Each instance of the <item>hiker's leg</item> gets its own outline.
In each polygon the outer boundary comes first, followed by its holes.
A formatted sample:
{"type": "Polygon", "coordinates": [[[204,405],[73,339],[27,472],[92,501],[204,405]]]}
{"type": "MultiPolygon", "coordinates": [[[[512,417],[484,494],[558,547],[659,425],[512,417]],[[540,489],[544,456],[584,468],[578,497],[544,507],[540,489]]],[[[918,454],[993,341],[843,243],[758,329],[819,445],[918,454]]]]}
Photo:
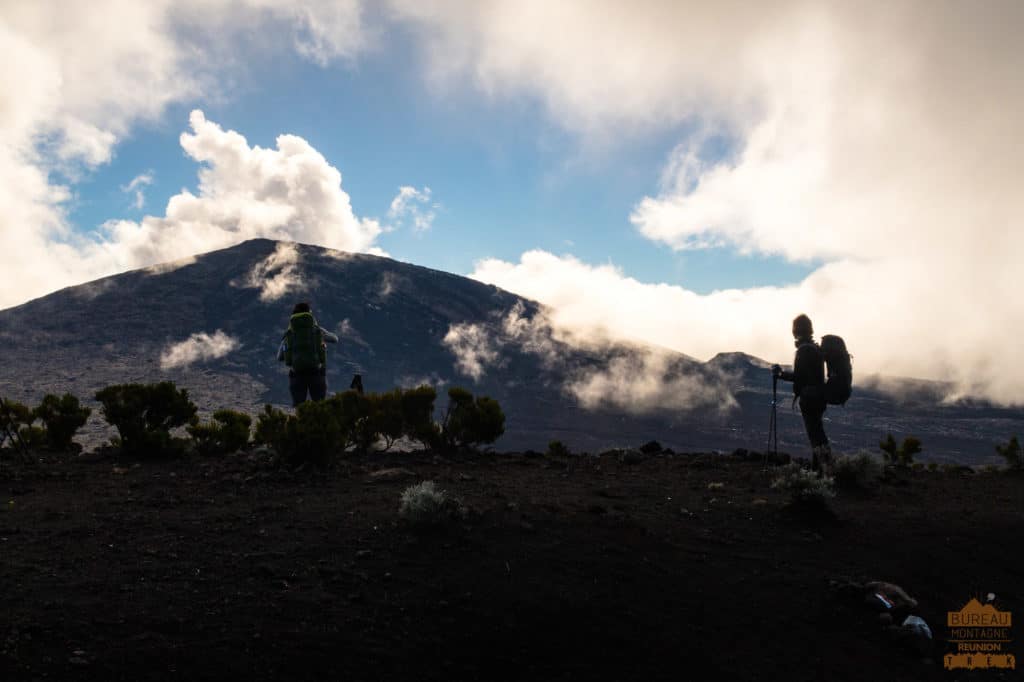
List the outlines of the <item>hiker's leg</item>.
{"type": "Polygon", "coordinates": [[[806,430],[812,449],[812,470],[820,471],[823,458],[821,448],[829,442],[824,432],[823,423],[823,416],[825,409],[823,401],[801,398],[800,407],[806,430]]]}
{"type": "Polygon", "coordinates": [[[302,373],[298,373],[294,371],[289,371],[289,388],[292,398],[293,406],[296,407],[306,400],[308,385],[308,377],[302,373]]]}
{"type": "Polygon", "coordinates": [[[309,391],[311,400],[316,401],[320,401],[325,399],[327,391],[326,376],[326,372],[314,372],[310,378],[309,385],[309,391]]]}

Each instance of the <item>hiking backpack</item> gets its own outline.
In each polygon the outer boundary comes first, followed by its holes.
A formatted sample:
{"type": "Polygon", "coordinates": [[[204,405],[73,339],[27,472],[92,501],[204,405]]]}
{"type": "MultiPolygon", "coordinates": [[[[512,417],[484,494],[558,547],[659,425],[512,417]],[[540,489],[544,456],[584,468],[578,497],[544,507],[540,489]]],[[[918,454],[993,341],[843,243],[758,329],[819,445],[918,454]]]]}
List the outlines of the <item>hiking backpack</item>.
{"type": "Polygon", "coordinates": [[[311,313],[299,313],[291,316],[286,338],[285,363],[294,370],[301,371],[314,370],[326,365],[326,354],[323,335],[311,313]]]}
{"type": "Polygon", "coordinates": [[[834,335],[824,335],[821,340],[820,348],[827,368],[827,378],[825,386],[825,396],[827,404],[838,405],[844,405],[850,398],[852,391],[852,362],[844,341],[841,337],[834,335]]]}

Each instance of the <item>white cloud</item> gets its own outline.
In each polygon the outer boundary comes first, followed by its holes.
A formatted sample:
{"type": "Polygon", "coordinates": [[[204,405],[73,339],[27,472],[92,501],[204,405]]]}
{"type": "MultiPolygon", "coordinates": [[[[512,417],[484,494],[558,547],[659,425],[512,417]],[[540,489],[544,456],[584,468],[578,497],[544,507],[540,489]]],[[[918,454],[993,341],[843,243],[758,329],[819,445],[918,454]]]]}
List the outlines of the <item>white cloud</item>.
{"type": "Polygon", "coordinates": [[[730,391],[728,378],[720,374],[679,369],[674,362],[679,357],[664,351],[646,347],[635,349],[634,353],[612,357],[606,368],[588,370],[570,378],[566,385],[567,391],[576,397],[584,407],[591,409],[602,406],[612,406],[634,413],[644,413],[656,410],[687,410],[710,407],[725,411],[738,405],[730,391]]]}
{"type": "Polygon", "coordinates": [[[106,224],[108,251],[129,262],[154,262],[218,248],[256,237],[312,243],[339,250],[368,251],[381,230],[376,221],[355,217],[348,194],[341,189],[341,173],[303,139],[293,135],[279,135],[275,149],[251,148],[244,137],[207,120],[201,111],[193,111],[189,119],[194,132],[181,134],[181,145],[189,156],[204,165],[200,171],[198,196],[184,190],[169,200],[164,218],[148,216],[140,222],[117,221],[106,224]]]}
{"type": "MultiPolygon", "coordinates": [[[[164,217],[146,216],[141,221],[119,220],[106,222],[98,239],[73,238],[54,227],[67,240],[41,239],[38,232],[31,244],[46,253],[50,270],[37,269],[50,277],[40,282],[30,278],[0,295],[0,303],[15,303],[63,284],[188,257],[256,237],[312,243],[339,250],[383,253],[373,243],[382,230],[376,220],[355,217],[348,194],[341,187],[341,173],[301,137],[280,134],[273,150],[251,145],[238,132],[222,129],[197,110],[190,115],[192,132],[181,134],[181,145],[189,156],[201,164],[198,195],[184,189],[169,200],[164,217]]],[[[282,272],[265,285],[264,295],[273,296],[287,286],[291,272],[282,272]]],[[[28,174],[25,181],[33,182],[34,175],[28,174]]]]}
{"type": "Polygon", "coordinates": [[[518,265],[487,263],[476,273],[484,279],[553,304],[557,315],[588,328],[601,323],[628,335],[704,356],[734,348],[778,359],[785,351],[788,322],[797,312],[808,311],[821,329],[841,332],[852,342],[858,369],[954,379],[970,390],[1004,402],[1024,402],[1024,369],[1006,359],[1000,339],[1024,335],[1024,298],[1017,296],[1019,256],[1024,250],[1022,175],[1024,100],[1018,27],[1024,24],[1024,5],[1018,2],[908,2],[899,4],[793,1],[772,3],[558,2],[512,0],[466,5],[422,0],[398,3],[398,14],[422,32],[435,85],[447,89],[470,83],[496,100],[532,98],[542,103],[553,120],[587,142],[630,144],[636,134],[681,130],[678,147],[668,156],[661,191],[639,201],[630,219],[643,236],[678,249],[725,245],[743,252],[827,263],[803,282],[792,286],[697,295],[681,287],[643,285],[611,270],[529,252],[518,265]],[[564,266],[589,284],[585,291],[557,271],[564,266]]]}
{"type": "MultiPolygon", "coordinates": [[[[169,105],[206,95],[223,96],[233,73],[243,69],[247,52],[292,49],[320,64],[334,58],[350,59],[368,46],[359,3],[316,0],[286,3],[267,0],[153,0],[145,2],[102,0],[86,3],[39,0],[0,3],[0,80],[18,85],[0,108],[0,273],[0,306],[16,304],[60,287],[154,261],[148,258],[135,259],[139,245],[122,247],[107,239],[74,233],[65,218],[66,204],[73,194],[70,186],[91,169],[110,160],[113,149],[141,121],[155,121],[169,105]],[[290,44],[279,44],[278,35],[290,36],[290,44]]],[[[172,258],[196,243],[186,231],[180,234],[190,246],[172,249],[172,258]]],[[[152,248],[152,257],[167,256],[152,248]]]]}
{"type": "Polygon", "coordinates": [[[165,370],[187,366],[197,362],[203,362],[223,357],[241,345],[238,339],[229,335],[218,329],[212,335],[202,332],[193,334],[186,340],[178,343],[170,344],[161,355],[160,360],[161,369],[165,370]]]}
{"type": "Polygon", "coordinates": [[[495,324],[463,323],[451,325],[442,343],[455,355],[455,368],[479,382],[490,368],[503,366],[506,361],[502,353],[513,350],[534,355],[545,369],[559,368],[565,375],[562,391],[576,398],[584,408],[591,409],[612,405],[638,414],[661,409],[685,410],[706,407],[728,410],[737,403],[729,390],[730,378],[719,372],[694,367],[690,359],[662,348],[631,344],[605,329],[592,327],[584,333],[581,327],[555,323],[549,316],[550,311],[544,309],[529,314],[523,302],[518,302],[495,324]],[[580,351],[596,358],[605,358],[606,363],[578,366],[571,361],[580,351]]]}
{"type": "Polygon", "coordinates": [[[143,188],[153,184],[153,173],[150,171],[139,175],[132,179],[128,184],[121,187],[121,191],[125,193],[134,193],[134,200],[133,205],[135,209],[140,210],[145,207],[145,197],[143,188]]]}
{"type": "Polygon", "coordinates": [[[294,243],[284,242],[279,242],[276,247],[274,252],[261,261],[255,264],[242,281],[231,283],[236,286],[260,289],[259,297],[261,301],[274,301],[279,299],[298,285],[302,279],[298,268],[301,259],[297,248],[294,243]]]}
{"type": "Polygon", "coordinates": [[[432,202],[431,197],[432,193],[430,187],[425,187],[421,190],[408,186],[402,186],[390,205],[388,216],[402,226],[407,218],[411,221],[414,232],[422,232],[430,229],[436,217],[436,210],[440,205],[432,202]]]}
{"type": "Polygon", "coordinates": [[[499,359],[499,351],[495,346],[495,342],[490,331],[482,325],[473,323],[459,323],[450,326],[443,339],[443,343],[455,356],[455,365],[458,370],[478,382],[483,378],[489,365],[496,363],[499,359]]]}

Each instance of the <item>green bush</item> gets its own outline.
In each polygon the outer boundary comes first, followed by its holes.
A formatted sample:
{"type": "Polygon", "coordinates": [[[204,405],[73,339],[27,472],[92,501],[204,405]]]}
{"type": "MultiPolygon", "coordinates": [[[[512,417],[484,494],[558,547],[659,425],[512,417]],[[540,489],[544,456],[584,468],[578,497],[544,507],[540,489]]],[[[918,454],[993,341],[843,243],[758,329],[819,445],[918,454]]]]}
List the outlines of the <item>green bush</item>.
{"type": "Polygon", "coordinates": [[[194,441],[198,452],[205,455],[230,454],[244,448],[249,442],[251,419],[250,415],[227,409],[223,409],[213,413],[211,422],[193,424],[187,427],[188,432],[194,441]]]}
{"type": "Polygon", "coordinates": [[[81,406],[78,398],[68,392],[61,397],[51,394],[45,395],[40,404],[33,411],[33,416],[43,422],[45,429],[45,438],[47,446],[53,451],[67,451],[73,447],[73,438],[76,432],[85,424],[92,412],[91,408],[81,406]]]}
{"type": "Polygon", "coordinates": [[[910,468],[914,462],[914,456],[922,451],[922,445],[920,440],[914,437],[908,437],[904,438],[903,443],[898,446],[891,433],[879,444],[879,446],[885,457],[887,464],[901,468],[910,468]]]}
{"type": "Polygon", "coordinates": [[[19,437],[23,444],[25,449],[32,452],[37,452],[46,449],[48,445],[47,433],[44,428],[32,425],[22,426],[19,432],[19,437]]]}
{"type": "Polygon", "coordinates": [[[196,423],[197,406],[189,399],[187,389],[178,389],[173,382],[167,381],[153,384],[126,384],[109,386],[97,393],[96,398],[102,405],[101,412],[106,421],[116,428],[119,434],[118,443],[125,454],[142,457],[170,456],[183,453],[186,443],[185,439],[173,438],[170,433],[172,429],[196,423]]]}
{"type": "Polygon", "coordinates": [[[1007,466],[1010,470],[1019,471],[1024,470],[1024,455],[1022,452],[1021,446],[1015,434],[1006,444],[996,445],[995,448],[998,454],[1006,460],[1007,466]]]}
{"type": "Polygon", "coordinates": [[[547,455],[550,457],[566,457],[571,454],[569,448],[564,443],[559,440],[553,440],[549,442],[547,449],[547,455]]]}
{"type": "Polygon", "coordinates": [[[327,467],[334,457],[344,451],[352,437],[354,427],[343,423],[343,400],[341,396],[336,395],[324,401],[307,401],[298,406],[295,417],[290,419],[287,424],[286,444],[278,452],[292,465],[312,464],[319,467],[327,467]]]}
{"type": "Polygon", "coordinates": [[[834,489],[834,480],[830,477],[820,477],[815,473],[794,462],[779,469],[777,476],[770,486],[774,489],[778,489],[787,493],[794,504],[819,507],[827,507],[828,501],[835,496],[834,489]]]}
{"type": "Polygon", "coordinates": [[[255,442],[271,446],[289,464],[309,462],[319,465],[328,464],[332,457],[348,450],[366,452],[381,444],[384,450],[390,449],[399,438],[406,437],[434,448],[440,443],[440,428],[433,420],[435,390],[428,385],[412,389],[397,388],[385,393],[360,394],[352,390],[339,393],[317,403],[301,403],[293,417],[267,404],[257,420],[254,437],[255,442]]]}
{"type": "Polygon", "coordinates": [[[485,396],[474,399],[468,390],[458,387],[451,387],[448,392],[450,402],[441,427],[441,436],[445,446],[457,448],[472,448],[479,445],[492,443],[504,433],[505,416],[497,401],[485,396]]]}
{"type": "Polygon", "coordinates": [[[403,391],[399,387],[389,392],[378,394],[369,394],[369,408],[371,427],[375,437],[383,442],[383,450],[387,451],[404,435],[405,429],[402,405],[403,391]]]}
{"type": "Polygon", "coordinates": [[[436,391],[432,386],[423,385],[416,388],[401,390],[400,407],[402,414],[402,431],[404,436],[421,443],[428,448],[434,448],[440,446],[440,429],[434,420],[434,406],[436,399],[436,391]]]}
{"type": "Polygon", "coordinates": [[[836,458],[832,468],[832,474],[837,488],[850,490],[854,489],[867,490],[875,487],[884,476],[884,464],[881,459],[868,452],[861,452],[855,455],[842,455],[836,458]]]}
{"type": "Polygon", "coordinates": [[[253,437],[255,443],[269,446],[279,451],[279,447],[286,437],[287,433],[287,424],[290,417],[285,412],[270,405],[266,404],[262,413],[258,415],[253,437]]]}
{"type": "Polygon", "coordinates": [[[30,444],[26,442],[23,436],[31,426],[34,420],[32,410],[20,402],[0,398],[0,446],[6,444],[23,452],[30,449],[30,444]]]}

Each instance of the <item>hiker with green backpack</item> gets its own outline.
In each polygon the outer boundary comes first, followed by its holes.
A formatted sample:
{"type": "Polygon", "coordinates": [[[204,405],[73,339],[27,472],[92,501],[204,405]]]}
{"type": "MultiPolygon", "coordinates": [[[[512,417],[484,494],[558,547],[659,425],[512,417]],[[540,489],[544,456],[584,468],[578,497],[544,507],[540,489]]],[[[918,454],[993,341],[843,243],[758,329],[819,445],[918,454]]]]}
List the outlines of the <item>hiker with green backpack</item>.
{"type": "Polygon", "coordinates": [[[824,430],[823,417],[828,405],[845,405],[851,394],[852,378],[851,360],[843,339],[834,335],[823,335],[820,347],[813,339],[813,326],[809,316],[802,314],[793,319],[792,332],[797,350],[792,371],[785,371],[778,365],[772,365],[773,377],[793,383],[794,402],[798,401],[808,437],[812,446],[812,469],[823,475],[830,473],[832,463],[832,454],[830,442],[824,430]],[[827,365],[828,372],[827,381],[825,370],[827,365]]]}
{"type": "Polygon", "coordinates": [[[290,318],[288,329],[282,338],[277,357],[278,361],[284,361],[289,368],[289,387],[294,406],[298,406],[308,398],[314,401],[324,400],[327,392],[326,377],[326,343],[338,343],[338,337],[319,326],[308,303],[300,302],[295,305],[290,318]]]}

